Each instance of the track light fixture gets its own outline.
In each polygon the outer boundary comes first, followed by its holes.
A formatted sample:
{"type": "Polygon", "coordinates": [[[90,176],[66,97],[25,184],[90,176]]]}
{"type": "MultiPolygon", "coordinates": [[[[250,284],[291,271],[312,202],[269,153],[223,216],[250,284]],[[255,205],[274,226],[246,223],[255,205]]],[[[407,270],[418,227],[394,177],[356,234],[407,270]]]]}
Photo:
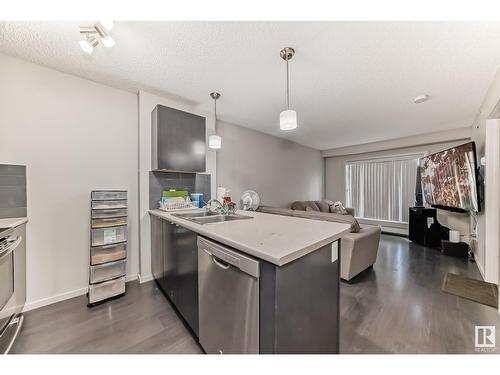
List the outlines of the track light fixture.
{"type": "Polygon", "coordinates": [[[80,33],[86,37],[82,40],[78,42],[83,51],[89,54],[91,54],[96,46],[101,42],[104,46],[108,48],[113,47],[116,43],[106,30],[111,30],[113,26],[113,21],[101,21],[97,23],[90,27],[80,27],[80,33]]]}

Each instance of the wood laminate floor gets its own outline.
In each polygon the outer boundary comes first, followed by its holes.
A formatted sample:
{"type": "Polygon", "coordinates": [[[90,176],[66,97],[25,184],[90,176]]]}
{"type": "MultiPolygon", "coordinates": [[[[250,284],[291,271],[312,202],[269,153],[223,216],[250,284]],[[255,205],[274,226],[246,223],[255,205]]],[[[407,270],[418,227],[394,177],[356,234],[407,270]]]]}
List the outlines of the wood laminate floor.
{"type": "Polygon", "coordinates": [[[475,325],[497,325],[497,343],[500,343],[500,318],[497,309],[441,292],[441,288],[445,273],[450,272],[482,280],[480,273],[475,263],[462,259],[442,255],[439,249],[425,248],[401,237],[382,235],[377,261],[373,268],[357,276],[352,284],[341,283],[340,349],[342,353],[475,353],[474,341],[475,325]]]}
{"type": "MultiPolygon", "coordinates": [[[[340,344],[342,353],[474,353],[474,325],[495,325],[500,332],[500,318],[496,309],[440,292],[445,272],[452,272],[480,279],[476,264],[442,255],[438,250],[426,248],[416,245],[401,237],[382,235],[377,261],[374,267],[355,278],[351,284],[341,283],[341,295],[340,344]]],[[[86,308],[86,296],[78,297],[25,313],[25,325],[12,349],[14,353],[202,353],[202,350],[154,282],[140,284],[133,282],[127,284],[127,293],[124,297],[90,309],[86,308]]]]}

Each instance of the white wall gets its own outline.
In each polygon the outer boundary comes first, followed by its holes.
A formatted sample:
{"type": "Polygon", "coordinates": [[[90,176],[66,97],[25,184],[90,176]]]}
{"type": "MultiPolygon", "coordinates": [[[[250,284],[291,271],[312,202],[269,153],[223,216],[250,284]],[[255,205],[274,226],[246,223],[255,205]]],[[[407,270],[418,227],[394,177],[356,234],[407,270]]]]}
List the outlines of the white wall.
{"type": "MultiPolygon", "coordinates": [[[[480,109],[479,110],[472,127],[472,139],[476,142],[478,155],[478,161],[484,155],[485,149],[486,121],[490,118],[497,117],[498,113],[492,113],[497,106],[500,100],[500,69],[496,75],[486,94],[480,109]]],[[[484,209],[477,217],[477,239],[474,245],[474,250],[476,262],[483,276],[487,281],[490,280],[494,281],[494,278],[486,277],[486,257],[487,259],[485,240],[485,213],[488,207],[484,207],[484,209]]],[[[488,176],[485,176],[485,183],[488,183],[488,176]]],[[[489,251],[496,251],[494,249],[489,251]]]]}
{"type": "MultiPolygon", "coordinates": [[[[214,118],[213,114],[199,111],[196,106],[169,99],[143,91],[139,91],[139,126],[138,130],[139,158],[139,168],[138,172],[140,184],[139,189],[139,202],[138,219],[140,223],[140,281],[144,282],[152,279],[151,270],[151,247],[149,207],[149,173],[151,170],[151,111],[159,104],[174,108],[206,117],[207,121],[207,137],[214,132],[214,118]]],[[[215,195],[216,177],[216,151],[207,149],[206,166],[206,172],[211,174],[212,194],[215,195]]],[[[207,95],[207,100],[210,100],[207,95]]]]}
{"type": "Polygon", "coordinates": [[[126,189],[129,193],[129,247],[127,267],[127,274],[133,278],[138,272],[137,169],[137,98],[135,94],[115,89],[0,54],[0,163],[23,164],[27,166],[27,201],[29,222],[27,228],[27,307],[31,308],[84,293],[88,284],[90,191],[94,189],[126,189]]]}
{"type": "Polygon", "coordinates": [[[296,200],[317,200],[323,198],[323,170],[324,166],[320,151],[300,145],[290,141],[272,136],[256,131],[224,122],[218,122],[218,132],[222,137],[223,145],[217,156],[217,184],[231,190],[232,199],[238,203],[242,192],[246,190],[254,190],[259,193],[262,204],[275,206],[286,207],[296,200]]]}
{"type": "MultiPolygon", "coordinates": [[[[345,162],[351,160],[367,158],[372,158],[396,155],[419,153],[433,153],[470,141],[470,127],[467,132],[462,129],[455,131],[448,132],[448,138],[455,140],[446,142],[442,141],[447,138],[443,134],[433,139],[441,139],[441,142],[429,144],[424,144],[433,138],[426,135],[419,137],[401,138],[399,142],[395,143],[391,140],[391,149],[384,141],[379,145],[372,143],[367,145],[365,149],[370,152],[363,152],[362,145],[355,146],[351,149],[347,148],[343,148],[342,153],[338,150],[329,150],[328,154],[337,156],[325,158],[325,195],[327,199],[345,201],[345,162]],[[412,143],[416,146],[407,147],[407,145],[412,143]]],[[[438,219],[441,224],[450,228],[460,231],[464,235],[470,234],[469,221],[469,215],[454,213],[442,210],[438,210],[438,219]]],[[[407,227],[397,226],[399,229],[403,229],[405,232],[397,231],[399,233],[407,233],[407,227]]]]}

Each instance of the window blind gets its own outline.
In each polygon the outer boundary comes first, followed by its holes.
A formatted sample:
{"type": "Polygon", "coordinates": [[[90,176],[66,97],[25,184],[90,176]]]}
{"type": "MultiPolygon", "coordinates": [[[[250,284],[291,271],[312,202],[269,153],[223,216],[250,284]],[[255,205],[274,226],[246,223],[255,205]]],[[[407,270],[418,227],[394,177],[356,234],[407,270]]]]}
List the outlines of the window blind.
{"type": "Polygon", "coordinates": [[[350,161],[346,163],[345,177],[346,185],[346,205],[355,209],[356,216],[362,218],[408,223],[408,208],[415,205],[415,194],[418,160],[421,155],[412,155],[410,156],[391,157],[380,159],[350,161]]]}

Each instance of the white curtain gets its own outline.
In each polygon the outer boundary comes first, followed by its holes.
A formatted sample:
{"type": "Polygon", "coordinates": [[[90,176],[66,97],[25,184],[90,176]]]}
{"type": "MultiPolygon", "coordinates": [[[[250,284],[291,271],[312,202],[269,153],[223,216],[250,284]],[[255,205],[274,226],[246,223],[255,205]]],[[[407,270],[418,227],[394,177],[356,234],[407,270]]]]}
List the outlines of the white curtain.
{"type": "Polygon", "coordinates": [[[346,205],[355,209],[356,216],[362,218],[401,222],[408,222],[408,210],[410,206],[414,206],[415,198],[416,179],[418,162],[418,156],[406,156],[380,159],[346,162],[346,205]]]}

